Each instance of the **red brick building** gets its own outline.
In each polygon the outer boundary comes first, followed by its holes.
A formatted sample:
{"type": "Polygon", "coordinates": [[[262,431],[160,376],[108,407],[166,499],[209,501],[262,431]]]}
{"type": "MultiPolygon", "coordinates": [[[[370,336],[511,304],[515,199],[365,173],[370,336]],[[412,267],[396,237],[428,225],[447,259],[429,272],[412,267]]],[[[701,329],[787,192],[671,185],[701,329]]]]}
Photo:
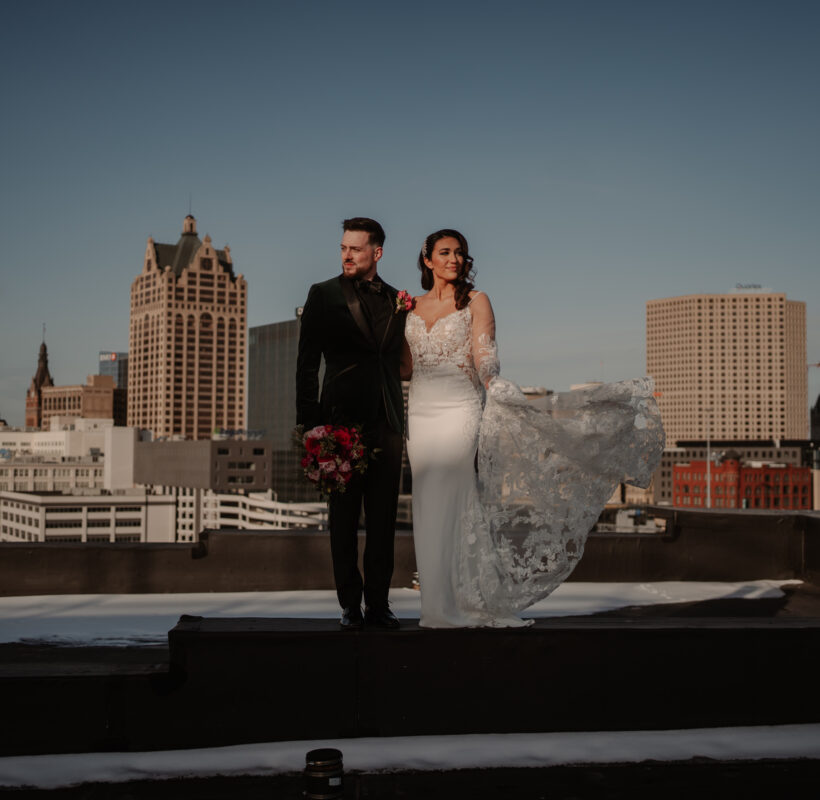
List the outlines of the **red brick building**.
{"type": "Polygon", "coordinates": [[[710,472],[711,498],[707,490],[707,462],[703,460],[676,464],[673,468],[673,505],[687,507],[785,509],[812,509],[811,470],[806,467],[771,462],[743,461],[732,454],[711,465],[710,472]]]}
{"type": "Polygon", "coordinates": [[[124,426],[126,423],[125,390],[116,388],[113,377],[104,375],[88,375],[86,385],[58,386],[46,386],[41,391],[41,428],[47,431],[50,427],[50,419],[55,416],[68,416],[97,419],[113,419],[115,425],[124,426]]]}

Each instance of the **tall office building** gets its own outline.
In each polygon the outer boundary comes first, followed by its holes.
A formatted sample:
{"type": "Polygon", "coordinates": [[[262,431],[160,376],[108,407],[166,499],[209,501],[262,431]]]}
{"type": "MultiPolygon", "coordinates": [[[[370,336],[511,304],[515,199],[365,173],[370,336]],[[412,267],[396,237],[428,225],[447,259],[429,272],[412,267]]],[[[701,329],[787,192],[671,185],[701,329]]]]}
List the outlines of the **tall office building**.
{"type": "Polygon", "coordinates": [[[120,352],[99,351],[99,364],[98,375],[111,376],[114,380],[115,386],[119,389],[127,389],[128,354],[120,352]]]}
{"type": "Polygon", "coordinates": [[[300,307],[293,319],[254,327],[249,329],[249,363],[248,414],[249,428],[260,433],[264,438],[269,439],[276,450],[291,449],[293,430],[296,424],[296,366],[300,326],[299,317],[301,311],[300,307]]]}
{"type": "Polygon", "coordinates": [[[241,430],[245,427],[246,328],[247,288],[243,276],[234,274],[229,247],[215,250],[209,236],[199,240],[194,217],[187,215],[180,240],[174,245],[157,243],[148,238],[142,273],[132,282],[128,376],[128,425],[151,430],[155,437],[179,437],[187,439],[207,439],[218,429],[241,430]]]}
{"type": "Polygon", "coordinates": [[[297,308],[295,319],[249,328],[248,392],[248,427],[270,441],[272,446],[272,467],[271,486],[280,502],[304,502],[317,500],[317,490],[305,479],[299,462],[302,454],[293,444],[293,433],[296,423],[296,372],[301,308],[297,308]]]}
{"type": "Polygon", "coordinates": [[[692,295],[647,301],[647,372],[655,379],[657,396],[669,447],[679,440],[744,440],[805,439],[808,433],[808,398],[806,352],[806,303],[787,300],[785,294],[755,286],[739,287],[725,295],[692,295]]]}
{"type": "Polygon", "coordinates": [[[128,354],[121,352],[99,351],[99,362],[98,375],[111,377],[114,381],[115,386],[114,393],[114,417],[116,425],[127,425],[127,386],[128,354]]]}

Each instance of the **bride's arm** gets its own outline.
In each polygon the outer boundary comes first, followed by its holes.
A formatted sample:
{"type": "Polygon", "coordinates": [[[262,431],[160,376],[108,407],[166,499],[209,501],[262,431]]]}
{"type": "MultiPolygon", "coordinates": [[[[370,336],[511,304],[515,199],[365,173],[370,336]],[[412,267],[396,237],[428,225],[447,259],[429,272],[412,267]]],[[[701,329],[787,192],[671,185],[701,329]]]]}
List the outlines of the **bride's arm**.
{"type": "Polygon", "coordinates": [[[406,381],[411,379],[413,370],[413,364],[412,355],[406,337],[403,342],[400,363],[400,376],[401,380],[406,381]]]}
{"type": "Polygon", "coordinates": [[[495,337],[495,323],[493,311],[488,296],[481,292],[474,295],[470,307],[472,318],[472,350],[474,363],[480,379],[486,388],[492,379],[500,373],[497,347],[495,337]]]}

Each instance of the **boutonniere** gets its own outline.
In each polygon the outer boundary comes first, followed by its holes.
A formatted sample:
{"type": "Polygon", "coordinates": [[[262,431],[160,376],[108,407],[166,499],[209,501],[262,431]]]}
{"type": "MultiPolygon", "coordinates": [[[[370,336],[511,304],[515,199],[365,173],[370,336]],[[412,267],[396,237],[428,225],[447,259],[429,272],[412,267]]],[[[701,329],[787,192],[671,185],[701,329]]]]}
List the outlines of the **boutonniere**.
{"type": "Polygon", "coordinates": [[[414,307],[415,299],[405,290],[401,290],[396,294],[395,305],[395,309],[394,313],[409,312],[414,307]]]}

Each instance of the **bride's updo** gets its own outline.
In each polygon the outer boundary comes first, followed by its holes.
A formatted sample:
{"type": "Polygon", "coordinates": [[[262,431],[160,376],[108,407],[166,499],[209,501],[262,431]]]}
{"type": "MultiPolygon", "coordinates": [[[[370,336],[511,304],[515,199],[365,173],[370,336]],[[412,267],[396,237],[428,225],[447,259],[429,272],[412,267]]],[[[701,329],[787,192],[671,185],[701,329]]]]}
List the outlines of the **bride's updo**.
{"type": "Polygon", "coordinates": [[[436,242],[444,238],[452,237],[458,240],[461,248],[463,259],[463,265],[454,283],[456,309],[459,310],[465,307],[469,301],[469,294],[474,288],[475,273],[472,267],[474,259],[469,255],[468,243],[461,233],[453,229],[442,229],[427,236],[422,246],[418,260],[418,265],[421,272],[421,285],[423,289],[430,290],[434,283],[433,272],[425,263],[424,259],[430,257],[435,247],[436,242]]]}

